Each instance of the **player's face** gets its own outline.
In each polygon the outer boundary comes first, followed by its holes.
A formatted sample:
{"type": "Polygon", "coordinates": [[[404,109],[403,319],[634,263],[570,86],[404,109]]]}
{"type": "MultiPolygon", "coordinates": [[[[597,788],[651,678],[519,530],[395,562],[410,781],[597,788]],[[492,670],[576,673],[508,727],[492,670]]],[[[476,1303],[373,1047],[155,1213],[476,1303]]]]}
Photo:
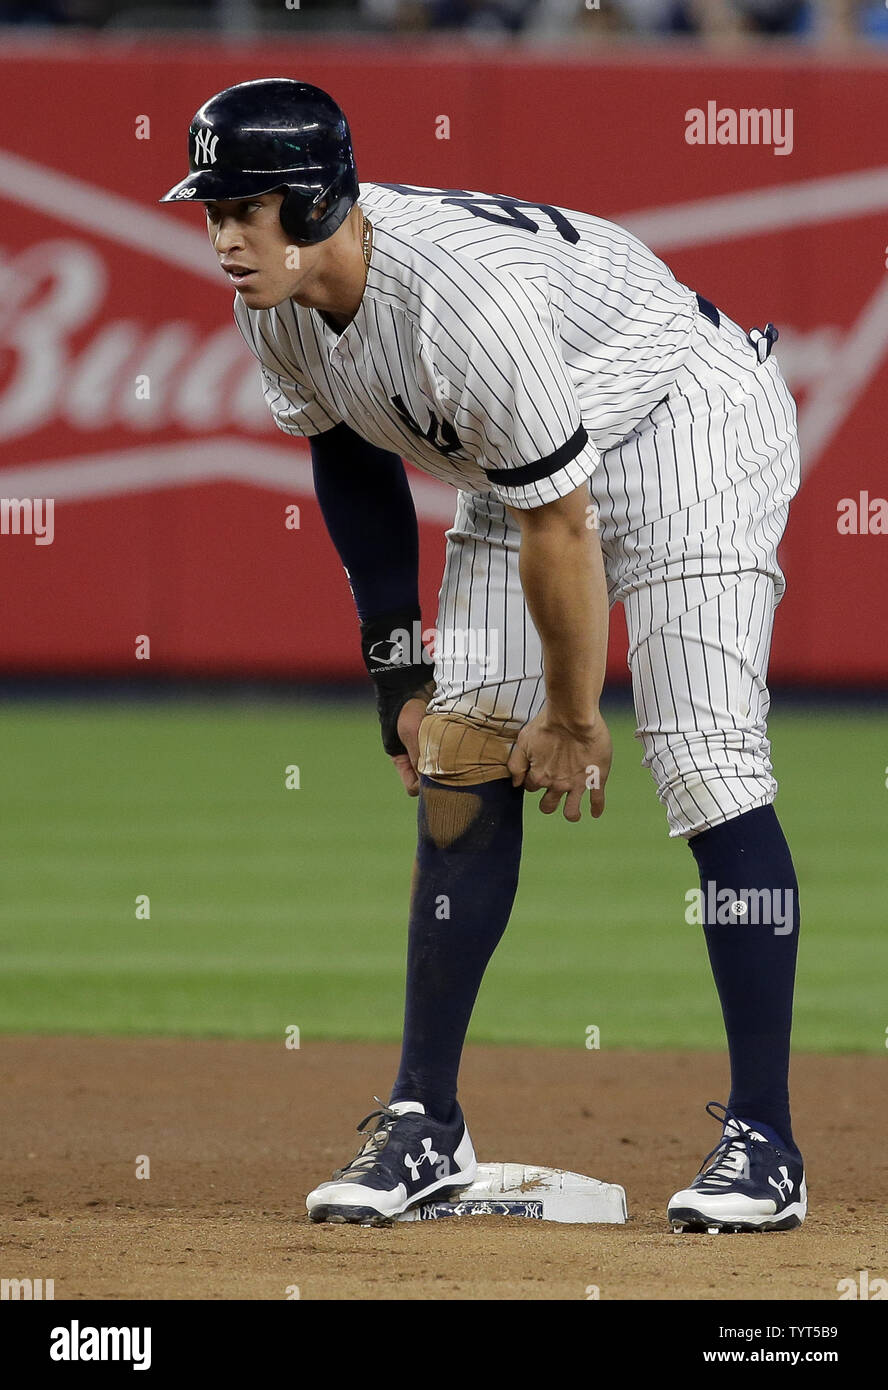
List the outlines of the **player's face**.
{"type": "Polygon", "coordinates": [[[250,309],[262,309],[274,307],[293,295],[318,254],[319,246],[292,243],[283,230],[278,216],[283,195],[271,192],[248,200],[227,200],[206,203],[208,234],[225,274],[250,309]]]}

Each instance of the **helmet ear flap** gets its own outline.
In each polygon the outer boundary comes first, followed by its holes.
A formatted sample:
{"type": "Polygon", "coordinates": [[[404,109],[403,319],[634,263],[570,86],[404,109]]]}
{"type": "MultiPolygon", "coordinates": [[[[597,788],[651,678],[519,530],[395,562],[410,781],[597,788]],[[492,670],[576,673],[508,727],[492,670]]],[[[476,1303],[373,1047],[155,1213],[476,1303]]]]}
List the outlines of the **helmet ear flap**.
{"type": "Polygon", "coordinates": [[[357,199],[358,193],[356,182],[354,190],[344,190],[337,180],[320,192],[310,202],[293,189],[285,186],[279,215],[285,233],[295,241],[316,243],[327,239],[335,233],[343,223],[357,199]]]}

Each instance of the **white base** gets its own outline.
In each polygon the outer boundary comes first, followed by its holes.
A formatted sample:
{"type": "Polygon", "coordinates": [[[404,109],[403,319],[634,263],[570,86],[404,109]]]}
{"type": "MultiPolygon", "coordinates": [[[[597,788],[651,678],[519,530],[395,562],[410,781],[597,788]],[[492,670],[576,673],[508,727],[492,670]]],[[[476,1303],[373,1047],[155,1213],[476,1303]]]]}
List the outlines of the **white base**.
{"type": "Polygon", "coordinates": [[[475,1181],[459,1193],[457,1200],[428,1202],[402,1213],[397,1221],[435,1220],[451,1217],[485,1215],[518,1215],[526,1218],[572,1224],[602,1223],[621,1224],[627,1220],[626,1196],[622,1186],[602,1182],[570,1171],[511,1163],[479,1163],[475,1181]]]}

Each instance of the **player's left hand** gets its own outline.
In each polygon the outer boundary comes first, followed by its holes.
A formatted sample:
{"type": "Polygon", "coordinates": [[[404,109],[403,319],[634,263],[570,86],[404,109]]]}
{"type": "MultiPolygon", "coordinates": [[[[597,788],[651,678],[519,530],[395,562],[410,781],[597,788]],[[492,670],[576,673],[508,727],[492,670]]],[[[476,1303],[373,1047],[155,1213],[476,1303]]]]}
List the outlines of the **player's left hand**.
{"type": "Polygon", "coordinates": [[[522,786],[528,791],[546,790],[539,804],[542,812],[549,814],[556,811],[564,797],[564,817],[571,822],[580,822],[582,799],[588,790],[591,816],[597,818],[602,815],[605,804],[604,790],[612,759],[612,745],[609,730],[599,714],[590,728],[578,732],[552,720],[545,705],[538,715],[521,729],[508,763],[514,786],[522,786]]]}

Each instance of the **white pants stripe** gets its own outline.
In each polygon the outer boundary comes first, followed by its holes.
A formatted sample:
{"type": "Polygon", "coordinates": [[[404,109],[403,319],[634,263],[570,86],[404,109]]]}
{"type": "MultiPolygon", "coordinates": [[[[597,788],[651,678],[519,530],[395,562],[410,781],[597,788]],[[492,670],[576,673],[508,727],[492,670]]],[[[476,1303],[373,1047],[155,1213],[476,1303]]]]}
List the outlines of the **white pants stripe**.
{"type": "MultiPolygon", "coordinates": [[[[776,791],[766,727],[769,700],[766,679],[774,610],[785,588],[776,552],[800,478],[794,402],[772,357],[760,365],[742,330],[724,317],[719,329],[700,316],[688,357],[668,398],[626,439],[605,453],[589,484],[597,515],[611,603],[624,602],[638,733],[673,835],[688,836],[773,800],[776,791]]],[[[513,734],[539,710],[545,697],[540,642],[522,595],[518,570],[519,530],[500,503],[488,495],[461,493],[448,541],[437,623],[436,692],[429,709],[453,711],[513,734]]]]}

